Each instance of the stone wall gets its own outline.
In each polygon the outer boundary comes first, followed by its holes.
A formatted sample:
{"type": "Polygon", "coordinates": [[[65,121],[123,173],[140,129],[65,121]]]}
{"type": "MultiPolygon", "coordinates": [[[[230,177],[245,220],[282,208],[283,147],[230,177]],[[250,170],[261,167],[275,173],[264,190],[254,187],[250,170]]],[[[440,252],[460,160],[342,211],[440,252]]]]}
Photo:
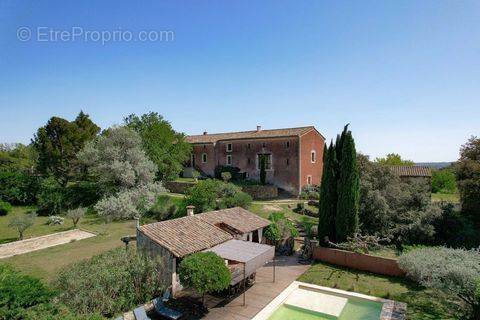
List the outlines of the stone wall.
{"type": "Polygon", "coordinates": [[[175,181],[165,182],[165,186],[170,192],[175,193],[179,193],[184,194],[186,189],[187,189],[195,185],[195,182],[183,182],[175,181]]]}
{"type": "Polygon", "coordinates": [[[245,185],[247,186],[242,186],[242,190],[248,194],[254,199],[272,199],[278,197],[278,189],[276,186],[270,185],[245,185]]]}
{"type": "Polygon", "coordinates": [[[405,272],[401,270],[396,259],[385,258],[342,250],[322,247],[318,246],[313,249],[313,259],[337,265],[359,270],[366,271],[378,274],[392,276],[404,276],[405,272]]]}

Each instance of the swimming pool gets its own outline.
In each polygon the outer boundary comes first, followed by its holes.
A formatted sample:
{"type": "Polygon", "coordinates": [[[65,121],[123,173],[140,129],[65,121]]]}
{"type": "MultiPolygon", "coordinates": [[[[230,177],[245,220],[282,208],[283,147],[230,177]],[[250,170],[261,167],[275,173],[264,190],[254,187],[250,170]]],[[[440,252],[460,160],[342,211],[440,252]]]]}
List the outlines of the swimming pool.
{"type": "Polygon", "coordinates": [[[405,315],[394,311],[395,302],[390,300],[334,289],[309,284],[295,281],[281,293],[253,318],[253,320],[284,320],[288,319],[303,320],[363,320],[396,319],[404,319],[405,315]]]}

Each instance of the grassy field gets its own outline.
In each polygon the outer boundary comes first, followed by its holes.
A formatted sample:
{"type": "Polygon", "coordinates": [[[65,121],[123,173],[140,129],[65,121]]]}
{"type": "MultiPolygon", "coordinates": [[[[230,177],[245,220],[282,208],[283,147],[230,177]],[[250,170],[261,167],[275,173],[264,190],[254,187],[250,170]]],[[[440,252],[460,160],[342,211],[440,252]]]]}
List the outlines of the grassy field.
{"type": "MultiPolygon", "coordinates": [[[[0,263],[5,263],[13,265],[17,269],[26,273],[40,278],[48,282],[54,279],[57,272],[62,268],[70,264],[93,256],[100,253],[124,245],[119,239],[123,236],[135,233],[135,221],[128,221],[114,222],[107,224],[103,223],[103,220],[95,216],[88,216],[80,222],[79,227],[85,230],[95,232],[97,236],[90,238],[69,243],[5,259],[0,260],[0,263]]],[[[32,237],[68,230],[72,227],[71,221],[65,220],[64,226],[51,226],[45,225],[46,217],[38,217],[34,226],[26,232],[25,237],[32,237]]],[[[23,214],[31,208],[21,207],[15,207],[13,211],[5,217],[0,217],[0,241],[7,242],[7,241],[16,240],[16,232],[7,227],[10,217],[16,214],[23,214]]]]}
{"type": "Polygon", "coordinates": [[[445,201],[455,203],[459,203],[460,201],[459,194],[450,194],[436,193],[432,193],[432,202],[445,201]]]}
{"type": "MultiPolygon", "coordinates": [[[[295,208],[296,204],[279,204],[267,202],[256,201],[250,206],[249,210],[254,213],[264,218],[268,218],[270,213],[279,211],[284,213],[286,217],[295,221],[300,222],[304,220],[317,224],[318,222],[318,218],[316,218],[296,213],[291,209],[295,208]]],[[[311,210],[319,210],[312,207],[311,210]]]]}
{"type": "Polygon", "coordinates": [[[424,289],[405,279],[393,277],[381,276],[369,273],[344,268],[318,262],[312,265],[309,270],[298,279],[300,281],[328,287],[336,288],[370,295],[404,302],[408,304],[407,313],[409,320],[435,320],[439,319],[446,320],[461,319],[461,313],[456,301],[441,292],[424,289]]]}

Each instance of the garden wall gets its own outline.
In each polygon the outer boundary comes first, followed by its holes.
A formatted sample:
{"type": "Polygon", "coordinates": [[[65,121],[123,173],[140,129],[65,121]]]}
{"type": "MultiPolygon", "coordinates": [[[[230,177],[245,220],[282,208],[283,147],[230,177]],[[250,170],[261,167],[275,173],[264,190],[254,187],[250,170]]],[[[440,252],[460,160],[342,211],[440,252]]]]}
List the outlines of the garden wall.
{"type": "Polygon", "coordinates": [[[242,190],[248,194],[254,199],[272,199],[278,197],[278,189],[276,186],[270,185],[245,185],[247,186],[242,186],[242,190]]]}
{"type": "Polygon", "coordinates": [[[359,270],[366,271],[378,274],[392,276],[403,276],[406,274],[399,267],[396,259],[385,258],[364,254],[341,250],[316,246],[314,249],[313,254],[313,259],[337,265],[359,270]]]}
{"type": "Polygon", "coordinates": [[[179,193],[184,194],[186,189],[187,189],[195,185],[195,183],[193,182],[183,182],[175,181],[165,182],[165,186],[170,192],[175,193],[179,193]]]}

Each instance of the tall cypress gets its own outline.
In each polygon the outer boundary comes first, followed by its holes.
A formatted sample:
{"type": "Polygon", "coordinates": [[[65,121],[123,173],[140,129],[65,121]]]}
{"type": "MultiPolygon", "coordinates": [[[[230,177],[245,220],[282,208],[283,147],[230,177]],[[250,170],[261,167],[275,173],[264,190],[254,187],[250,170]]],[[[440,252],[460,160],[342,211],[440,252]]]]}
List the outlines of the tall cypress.
{"type": "Polygon", "coordinates": [[[318,237],[321,244],[323,243],[326,236],[331,240],[335,240],[335,227],[336,197],[336,191],[335,166],[336,152],[332,141],[329,147],[325,145],[324,150],[323,162],[324,164],[320,191],[319,210],[319,214],[318,237]]]}
{"type": "Polygon", "coordinates": [[[337,210],[335,220],[336,234],[338,243],[347,240],[347,236],[351,236],[357,231],[359,220],[358,214],[359,204],[359,174],[356,159],[356,155],[355,144],[351,132],[349,131],[344,134],[344,138],[342,144],[341,161],[339,165],[338,186],[337,210]]]}

